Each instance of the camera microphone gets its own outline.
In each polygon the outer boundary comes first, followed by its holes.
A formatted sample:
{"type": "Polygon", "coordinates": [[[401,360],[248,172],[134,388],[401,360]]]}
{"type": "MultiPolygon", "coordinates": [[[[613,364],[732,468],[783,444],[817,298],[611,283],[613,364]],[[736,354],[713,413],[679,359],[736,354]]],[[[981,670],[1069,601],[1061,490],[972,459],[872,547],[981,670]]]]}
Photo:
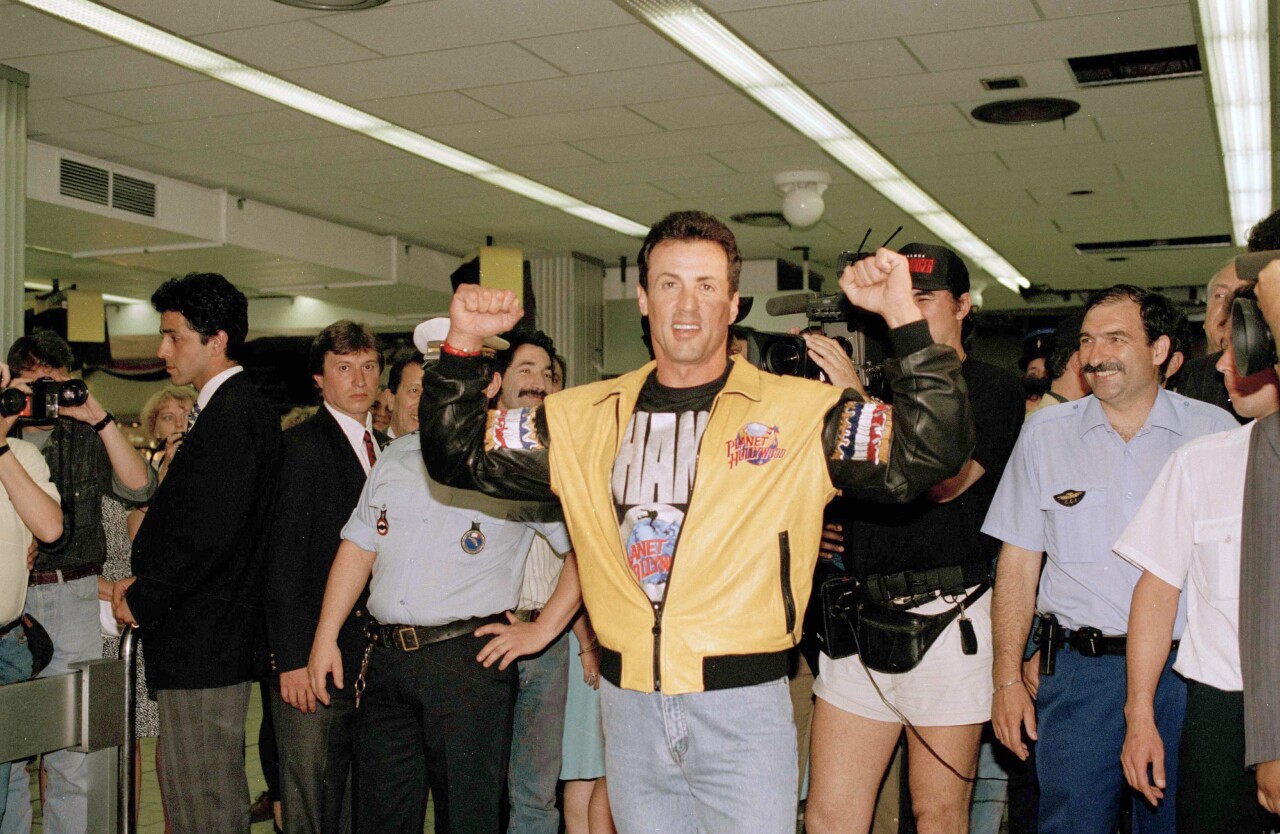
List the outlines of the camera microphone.
{"type": "Polygon", "coordinates": [[[806,313],[809,303],[814,297],[806,292],[767,299],[765,307],[768,314],[772,316],[782,316],[806,313]]]}

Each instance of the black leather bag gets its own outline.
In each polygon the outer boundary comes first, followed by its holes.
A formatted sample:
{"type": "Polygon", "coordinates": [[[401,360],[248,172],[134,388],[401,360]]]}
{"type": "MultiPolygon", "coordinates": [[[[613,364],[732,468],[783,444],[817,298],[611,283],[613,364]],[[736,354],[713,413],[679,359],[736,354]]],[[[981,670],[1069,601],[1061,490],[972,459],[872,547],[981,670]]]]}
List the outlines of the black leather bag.
{"type": "Polygon", "coordinates": [[[990,587],[984,584],[979,586],[951,609],[932,615],[917,614],[870,602],[861,602],[858,607],[857,638],[861,659],[866,667],[883,673],[900,674],[914,669],[941,634],[961,613],[990,587]]]}
{"type": "Polygon", "coordinates": [[[851,576],[841,574],[825,579],[819,587],[821,607],[821,630],[817,640],[823,653],[835,660],[858,653],[858,639],[855,632],[858,620],[857,591],[857,581],[851,576]]]}
{"type": "Polygon", "coordinates": [[[38,676],[51,662],[54,651],[52,640],[46,629],[34,617],[27,613],[23,613],[20,618],[21,626],[23,630],[28,649],[32,656],[32,678],[38,676]]]}

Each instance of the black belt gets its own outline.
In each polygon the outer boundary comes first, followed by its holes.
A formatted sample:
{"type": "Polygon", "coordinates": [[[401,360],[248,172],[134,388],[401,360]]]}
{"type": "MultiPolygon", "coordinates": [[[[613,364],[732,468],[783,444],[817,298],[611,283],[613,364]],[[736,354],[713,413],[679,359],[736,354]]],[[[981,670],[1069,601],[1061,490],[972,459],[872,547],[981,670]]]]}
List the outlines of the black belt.
{"type": "Polygon", "coordinates": [[[392,624],[369,624],[365,630],[365,636],[373,645],[407,652],[414,652],[426,645],[430,645],[472,633],[476,629],[487,624],[502,622],[507,622],[505,612],[484,617],[476,617],[435,626],[423,626],[392,624]]]}
{"type": "Polygon", "coordinates": [[[930,598],[941,593],[963,593],[970,587],[991,582],[990,564],[985,562],[973,562],[968,564],[889,574],[871,575],[863,584],[870,602],[884,603],[903,598],[930,598]]]}
{"type": "Polygon", "coordinates": [[[101,575],[104,567],[100,564],[93,564],[79,566],[67,569],[40,571],[31,571],[28,578],[28,586],[34,586],[69,582],[90,576],[101,575]]]}
{"type": "MultiPolygon", "coordinates": [[[[1113,636],[1103,635],[1099,629],[1092,627],[1084,627],[1074,630],[1060,630],[1057,645],[1068,646],[1078,654],[1085,657],[1122,656],[1126,654],[1127,646],[1127,635],[1113,636]]],[[[1179,641],[1174,639],[1171,643],[1171,650],[1179,648],[1179,641]]]]}

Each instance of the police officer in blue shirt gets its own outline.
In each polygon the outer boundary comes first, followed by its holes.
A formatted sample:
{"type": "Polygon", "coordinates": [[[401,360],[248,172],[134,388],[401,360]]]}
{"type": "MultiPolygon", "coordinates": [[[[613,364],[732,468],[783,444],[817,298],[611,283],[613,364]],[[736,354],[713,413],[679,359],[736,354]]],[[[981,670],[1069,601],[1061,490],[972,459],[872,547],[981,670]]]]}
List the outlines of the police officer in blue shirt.
{"type": "MultiPolygon", "coordinates": [[[[356,686],[358,707],[355,776],[355,829],[359,832],[422,832],[429,786],[435,797],[437,826],[452,832],[498,832],[502,825],[500,806],[505,780],[518,678],[517,666],[484,668],[476,659],[488,640],[473,634],[482,625],[508,621],[505,613],[516,605],[526,557],[536,533],[545,535],[557,553],[569,553],[570,545],[562,523],[546,521],[556,516],[556,505],[501,500],[435,483],[426,474],[417,431],[397,439],[384,450],[347,525],[327,583],[322,611],[308,667],[314,694],[327,705],[329,675],[337,688],[356,686]],[[368,612],[380,625],[369,629],[371,642],[362,670],[343,670],[336,640],[340,626],[369,580],[368,612]]],[[[576,583],[576,565],[570,552],[560,581],[576,583]]],[[[492,393],[497,393],[502,379],[495,373],[492,393]]]]}
{"type": "MultiPolygon", "coordinates": [[[[1027,420],[994,498],[982,531],[1002,541],[993,604],[993,725],[998,739],[1022,759],[1028,756],[1022,728],[1036,743],[1036,765],[1041,787],[1039,831],[1111,834],[1123,799],[1138,799],[1126,786],[1120,760],[1125,734],[1125,647],[1130,599],[1140,571],[1111,552],[1113,546],[1173,450],[1191,439],[1237,426],[1232,417],[1221,409],[1164,391],[1160,386],[1170,353],[1170,337],[1183,318],[1167,298],[1134,286],[1119,285],[1095,294],[1088,302],[1080,336],[1080,361],[1094,395],[1041,410],[1027,420]],[[1022,663],[1036,609],[1039,657],[1022,663]]],[[[1177,750],[1185,704],[1185,684],[1172,673],[1173,651],[1159,681],[1153,717],[1166,744],[1164,762],[1152,762],[1157,784],[1165,794],[1157,806],[1134,801],[1135,832],[1174,832],[1177,750]]],[[[1180,608],[1174,630],[1175,646],[1186,617],[1180,608]]]]}

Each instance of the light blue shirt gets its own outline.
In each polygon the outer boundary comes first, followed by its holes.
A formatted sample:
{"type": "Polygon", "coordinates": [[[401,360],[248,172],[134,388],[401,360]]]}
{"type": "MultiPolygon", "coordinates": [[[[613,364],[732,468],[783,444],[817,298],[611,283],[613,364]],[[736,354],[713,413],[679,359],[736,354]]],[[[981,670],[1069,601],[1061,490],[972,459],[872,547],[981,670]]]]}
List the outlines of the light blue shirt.
{"type": "Polygon", "coordinates": [[[421,455],[418,432],[397,439],[383,450],[342,533],[342,538],[377,554],[371,578],[368,612],[381,623],[429,626],[502,612],[516,606],[527,554],[536,533],[542,533],[559,554],[571,549],[564,524],[543,520],[557,517],[558,506],[496,499],[471,491],[452,489],[429,479],[421,455]],[[384,534],[379,532],[379,522],[385,512],[384,534]],[[483,548],[475,550],[482,537],[483,548]]]}
{"type": "MultiPolygon", "coordinates": [[[[1237,427],[1236,420],[1220,408],[1161,390],[1143,428],[1127,443],[1112,428],[1095,396],[1053,406],[1030,415],[1022,430],[982,528],[983,532],[1022,549],[1046,552],[1047,560],[1040,579],[1037,610],[1056,615],[1063,626],[1072,630],[1092,625],[1108,635],[1127,634],[1131,596],[1141,571],[1115,554],[1112,547],[1136,512],[1172,452],[1191,439],[1237,427]]],[[[1173,633],[1179,638],[1185,623],[1185,594],[1180,600],[1173,633]]]]}

